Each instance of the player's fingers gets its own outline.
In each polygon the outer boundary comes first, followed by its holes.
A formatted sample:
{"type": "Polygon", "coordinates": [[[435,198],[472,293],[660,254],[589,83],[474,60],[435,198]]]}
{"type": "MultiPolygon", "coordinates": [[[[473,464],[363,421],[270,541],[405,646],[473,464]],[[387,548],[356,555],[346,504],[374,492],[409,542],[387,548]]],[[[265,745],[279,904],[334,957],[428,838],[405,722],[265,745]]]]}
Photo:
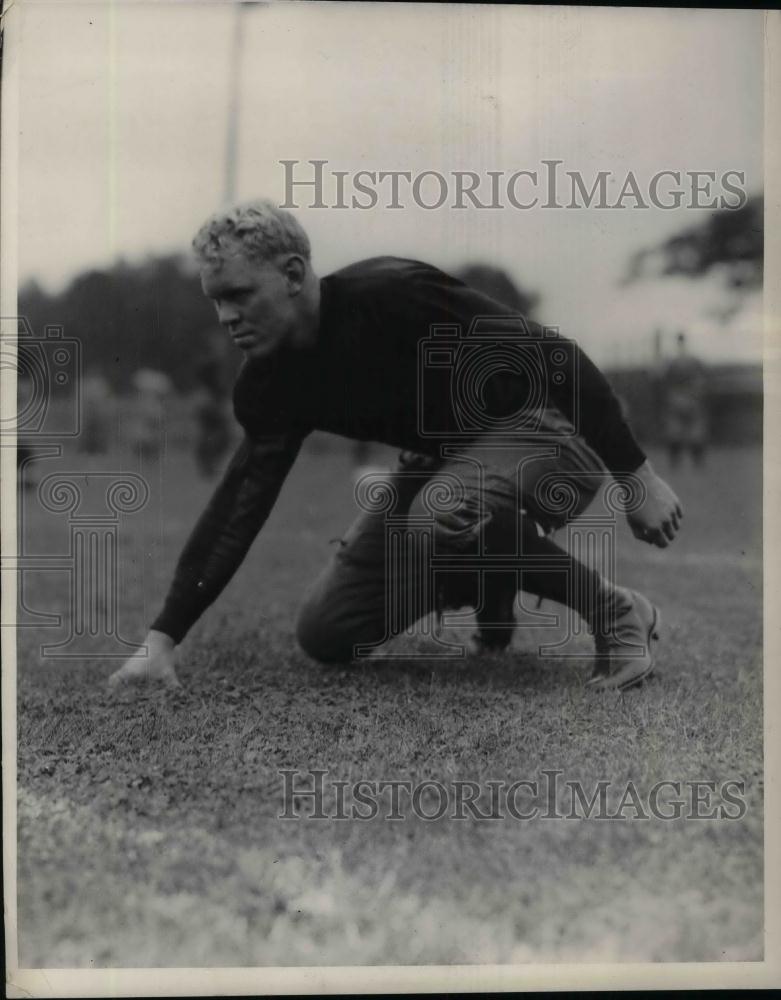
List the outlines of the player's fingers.
{"type": "Polygon", "coordinates": [[[641,526],[633,528],[633,533],[636,538],[649,544],[655,545],[659,544],[658,538],[662,536],[658,529],[641,526]]]}
{"type": "Polygon", "coordinates": [[[654,534],[653,542],[656,546],[660,548],[665,548],[669,546],[669,542],[665,535],[662,531],[659,531],[654,534]]]}
{"type": "Polygon", "coordinates": [[[671,521],[666,521],[663,525],[663,532],[665,537],[670,541],[674,540],[676,530],[674,526],[671,521]]]}

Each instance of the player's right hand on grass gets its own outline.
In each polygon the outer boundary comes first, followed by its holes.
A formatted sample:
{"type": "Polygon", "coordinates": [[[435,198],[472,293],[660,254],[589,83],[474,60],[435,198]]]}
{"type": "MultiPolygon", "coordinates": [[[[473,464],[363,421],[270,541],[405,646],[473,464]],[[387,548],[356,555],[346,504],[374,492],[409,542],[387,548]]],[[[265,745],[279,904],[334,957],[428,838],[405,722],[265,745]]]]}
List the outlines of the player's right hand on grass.
{"type": "Polygon", "coordinates": [[[160,682],[171,688],[182,687],[175,672],[176,653],[173,639],[164,633],[154,630],[150,630],[139,650],[125,662],[123,666],[111,675],[108,682],[111,689],[127,683],[160,682]]]}

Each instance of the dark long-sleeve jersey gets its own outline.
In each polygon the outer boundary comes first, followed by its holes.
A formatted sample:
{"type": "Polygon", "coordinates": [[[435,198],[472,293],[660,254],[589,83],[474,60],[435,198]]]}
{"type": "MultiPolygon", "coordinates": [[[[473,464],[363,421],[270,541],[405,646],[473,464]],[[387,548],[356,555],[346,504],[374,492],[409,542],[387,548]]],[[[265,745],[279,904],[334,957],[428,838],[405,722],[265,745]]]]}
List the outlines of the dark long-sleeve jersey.
{"type": "Polygon", "coordinates": [[[234,388],[234,412],[246,435],[181,555],[164,607],[152,626],[178,642],[234,575],[271,510],[306,435],[316,429],[355,439],[370,440],[437,457],[443,443],[467,444],[492,431],[505,437],[533,432],[535,413],[548,406],[559,409],[615,475],[636,470],[646,458],[624,420],[617,400],[605,378],[574,342],[538,326],[434,267],[415,261],[382,256],[355,264],[321,279],[320,324],[315,344],[303,350],[284,349],[261,361],[246,361],[234,388]]]}

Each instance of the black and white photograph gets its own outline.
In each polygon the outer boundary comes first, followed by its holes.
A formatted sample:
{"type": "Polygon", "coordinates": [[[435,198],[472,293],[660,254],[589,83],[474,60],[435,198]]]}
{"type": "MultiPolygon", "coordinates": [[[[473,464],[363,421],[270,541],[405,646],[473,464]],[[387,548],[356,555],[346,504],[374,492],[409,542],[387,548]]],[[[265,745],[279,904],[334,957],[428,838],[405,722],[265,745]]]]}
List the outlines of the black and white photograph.
{"type": "Polygon", "coordinates": [[[770,211],[779,209],[769,92],[779,84],[778,11],[738,9],[219,0],[176,2],[15,0],[2,19],[2,376],[4,872],[9,997],[390,991],[780,985],[770,895],[774,836],[765,798],[774,611],[772,538],[762,510],[779,509],[777,466],[768,454],[779,329],[771,314],[770,211]]]}

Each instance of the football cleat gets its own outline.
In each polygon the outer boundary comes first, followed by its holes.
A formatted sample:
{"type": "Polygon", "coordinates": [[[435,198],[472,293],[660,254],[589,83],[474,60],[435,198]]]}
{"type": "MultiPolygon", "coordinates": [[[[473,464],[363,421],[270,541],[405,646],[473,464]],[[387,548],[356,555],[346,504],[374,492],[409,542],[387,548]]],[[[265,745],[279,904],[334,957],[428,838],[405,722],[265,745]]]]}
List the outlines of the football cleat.
{"type": "Polygon", "coordinates": [[[660,613],[643,595],[624,588],[615,588],[609,599],[609,606],[600,608],[605,628],[595,630],[596,662],[592,676],[585,686],[592,690],[624,690],[638,684],[652,673],[654,665],[653,643],[659,639],[660,613]]]}

